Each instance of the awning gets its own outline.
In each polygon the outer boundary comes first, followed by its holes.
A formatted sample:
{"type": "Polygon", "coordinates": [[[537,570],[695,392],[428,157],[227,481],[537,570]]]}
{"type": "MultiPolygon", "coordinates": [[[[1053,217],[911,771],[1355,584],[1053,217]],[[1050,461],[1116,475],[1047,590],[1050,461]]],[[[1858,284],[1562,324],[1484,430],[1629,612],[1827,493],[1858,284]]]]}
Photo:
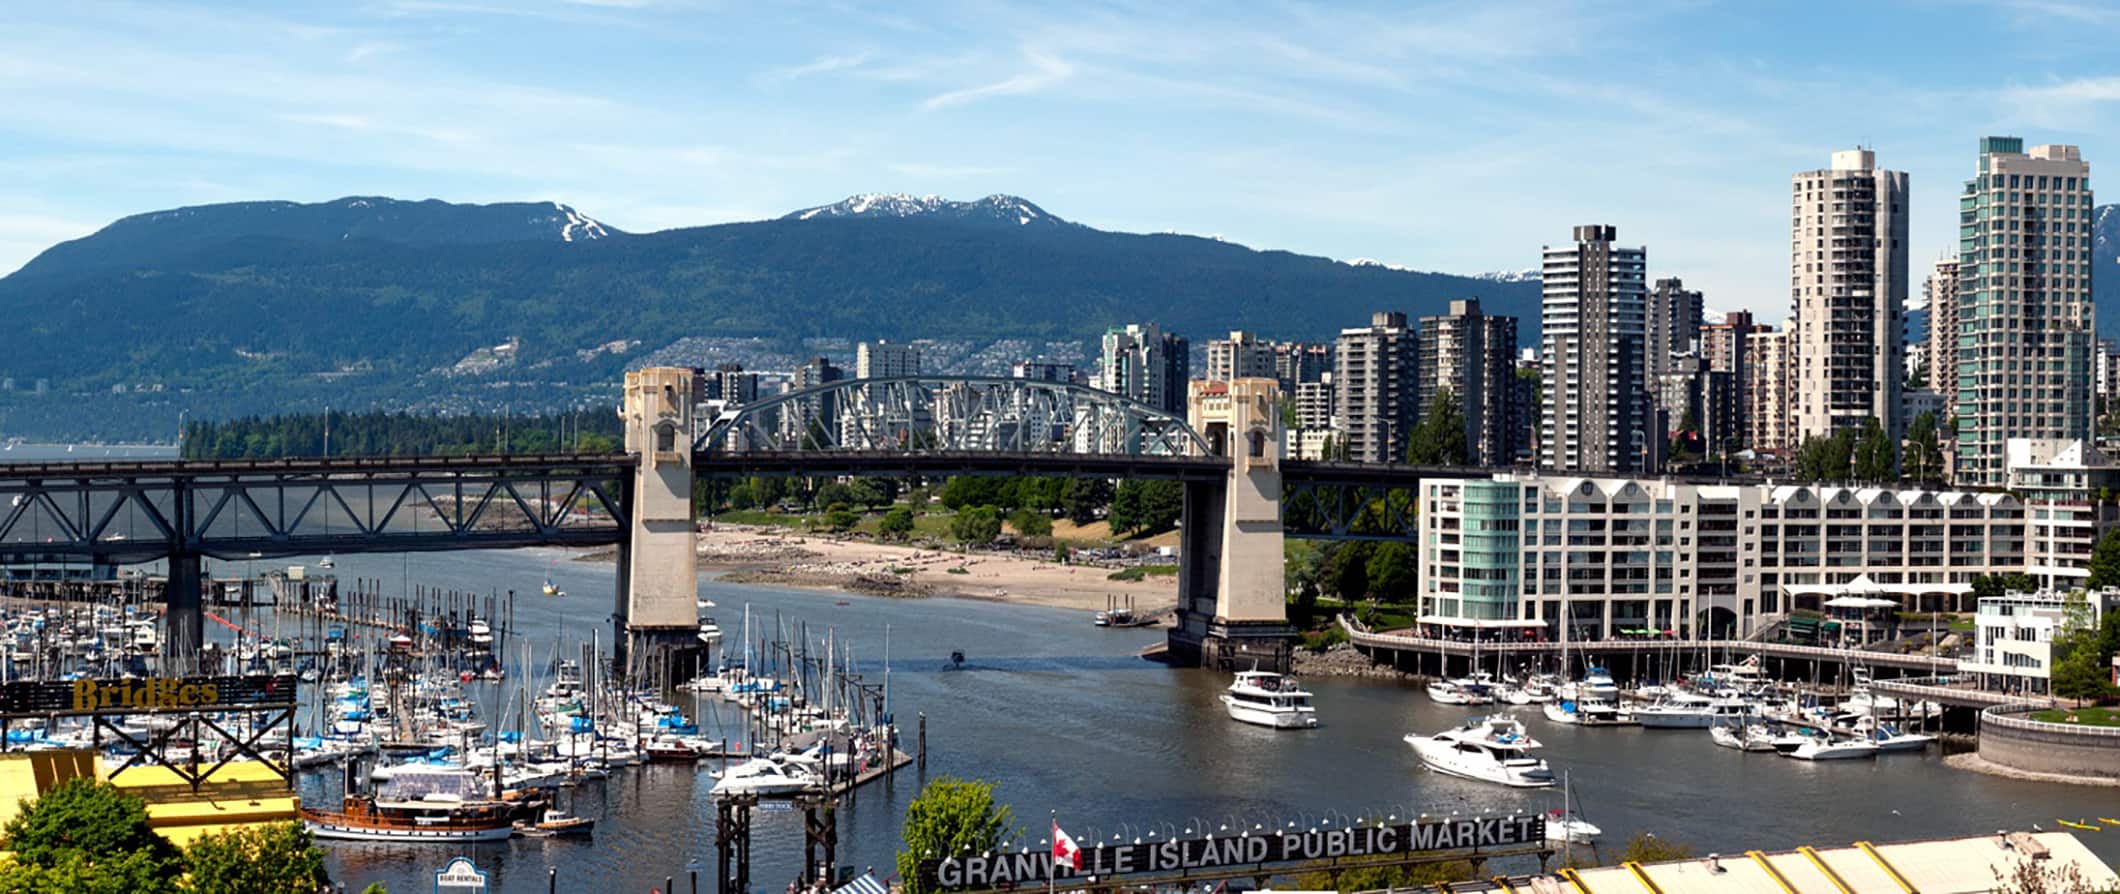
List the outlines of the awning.
{"type": "Polygon", "coordinates": [[[1872,608],[1899,607],[1900,601],[1890,599],[1856,596],[1841,596],[1823,602],[1824,607],[1833,608],[1872,608]]]}
{"type": "Polygon", "coordinates": [[[854,878],[844,885],[834,889],[833,894],[887,894],[888,890],[884,884],[876,879],[872,873],[865,873],[854,878]]]}
{"type": "Polygon", "coordinates": [[[1500,629],[1544,629],[1546,625],[1543,621],[1516,619],[1474,619],[1429,615],[1423,615],[1418,618],[1418,623],[1442,626],[1500,629]]]}

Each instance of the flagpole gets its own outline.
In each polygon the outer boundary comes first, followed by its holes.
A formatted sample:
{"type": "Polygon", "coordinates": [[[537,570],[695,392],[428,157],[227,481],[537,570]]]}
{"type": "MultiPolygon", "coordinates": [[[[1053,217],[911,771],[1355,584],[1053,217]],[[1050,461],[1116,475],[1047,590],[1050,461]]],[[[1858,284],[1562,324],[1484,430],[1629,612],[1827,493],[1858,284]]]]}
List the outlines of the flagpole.
{"type": "Polygon", "coordinates": [[[1050,834],[1051,845],[1048,856],[1048,894],[1054,894],[1056,886],[1057,863],[1059,851],[1059,828],[1057,824],[1057,812],[1056,808],[1051,811],[1050,834]]]}

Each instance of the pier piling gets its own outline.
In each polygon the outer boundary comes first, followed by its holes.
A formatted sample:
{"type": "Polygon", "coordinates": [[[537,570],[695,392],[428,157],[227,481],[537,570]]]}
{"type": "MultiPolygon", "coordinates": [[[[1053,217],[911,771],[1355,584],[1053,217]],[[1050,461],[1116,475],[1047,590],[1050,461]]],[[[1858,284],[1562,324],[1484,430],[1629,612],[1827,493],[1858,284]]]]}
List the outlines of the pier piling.
{"type": "Polygon", "coordinates": [[[926,767],[927,750],[926,746],[927,740],[927,719],[924,712],[919,712],[917,716],[917,756],[918,770],[924,774],[926,767]]]}

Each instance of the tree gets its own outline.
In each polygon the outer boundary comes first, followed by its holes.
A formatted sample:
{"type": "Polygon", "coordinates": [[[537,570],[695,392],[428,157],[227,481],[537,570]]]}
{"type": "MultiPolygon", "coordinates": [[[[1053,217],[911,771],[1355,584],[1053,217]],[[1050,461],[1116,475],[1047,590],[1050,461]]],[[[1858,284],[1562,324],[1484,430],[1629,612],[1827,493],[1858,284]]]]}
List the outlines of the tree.
{"type": "Polygon", "coordinates": [[[1862,482],[1881,483],[1892,480],[1895,461],[1895,452],[1893,444],[1884,431],[1880,421],[1874,415],[1866,420],[1854,448],[1853,454],[1855,479],[1862,482]]]}
{"type": "Polygon", "coordinates": [[[1934,412],[1924,410],[1909,423],[1903,480],[1919,482],[1928,482],[1940,480],[1943,467],[1942,447],[1939,442],[1937,419],[1934,412]]]}
{"type": "Polygon", "coordinates": [[[899,506],[887,511],[879,524],[879,533],[887,537],[902,538],[910,534],[914,529],[913,513],[909,507],[899,506]]]}
{"type": "Polygon", "coordinates": [[[198,838],[185,851],[191,871],[184,890],[198,894],[310,894],[330,885],[322,849],[315,847],[309,833],[300,823],[282,822],[198,838]]]}
{"type": "Polygon", "coordinates": [[[832,503],[827,509],[823,518],[823,522],[826,528],[835,532],[845,532],[851,530],[859,523],[860,515],[852,510],[844,503],[832,503]]]}
{"type": "Polygon", "coordinates": [[[1971,593],[1976,598],[1998,597],[2011,592],[2035,592],[2038,588],[2037,581],[2029,575],[2021,572],[1991,575],[1983,575],[1975,578],[1971,583],[1971,593]]]}
{"type": "Polygon", "coordinates": [[[960,510],[967,507],[988,506],[1006,509],[1013,508],[1018,504],[1014,479],[980,476],[959,476],[948,479],[940,495],[941,502],[947,509],[960,510]]]}
{"type": "Polygon", "coordinates": [[[1328,573],[1327,578],[1335,595],[1344,602],[1364,598],[1369,590],[1367,566],[1369,557],[1376,547],[1370,542],[1351,542],[1339,545],[1327,562],[1328,573]]]}
{"type": "Polygon", "coordinates": [[[1181,517],[1183,510],[1183,486],[1175,481],[1129,479],[1120,483],[1115,492],[1108,517],[1114,536],[1149,536],[1174,527],[1181,517]]]}
{"type": "Polygon", "coordinates": [[[0,891],[122,892],[169,889],[185,867],[176,848],[149,826],[143,801],[104,783],[76,778],[46,792],[9,821],[4,828],[5,848],[13,852],[12,861],[0,869],[0,891]]]}
{"type": "Polygon", "coordinates": [[[1008,515],[1008,524],[1019,536],[1030,537],[1049,537],[1052,533],[1052,522],[1048,517],[1029,508],[1019,508],[1008,515]]]}
{"type": "Polygon", "coordinates": [[[998,510],[991,506],[980,506],[960,510],[952,520],[952,534],[959,541],[967,544],[990,543],[1000,536],[1001,524],[998,510]]]}
{"type": "Polygon", "coordinates": [[[992,784],[944,776],[928,783],[907,809],[901,837],[906,848],[897,855],[898,874],[903,881],[905,894],[931,894],[932,888],[920,871],[921,863],[953,854],[979,854],[1001,850],[1017,837],[1010,808],[994,800],[992,784]]]}
{"type": "Polygon", "coordinates": [[[1406,542],[1388,541],[1375,548],[1365,565],[1368,593],[1381,600],[1393,602],[1403,601],[1414,593],[1417,573],[1417,558],[1406,542]]]}
{"type": "Polygon", "coordinates": [[[1407,460],[1410,464],[1432,466],[1461,466],[1469,462],[1470,453],[1466,436],[1466,423],[1459,401],[1449,389],[1443,389],[1435,395],[1423,418],[1410,433],[1407,460]]]}
{"type": "Polygon", "coordinates": [[[2120,528],[2115,528],[2102,537],[2094,549],[2088,565],[2089,575],[2085,585],[2087,589],[2096,590],[2120,585],[2120,528]]]}
{"type": "Polygon", "coordinates": [[[1104,479],[1069,479],[1064,482],[1061,497],[1061,507],[1068,519],[1077,526],[1084,526],[1093,523],[1112,501],[1114,496],[1111,482],[1104,479]]]}
{"type": "Polygon", "coordinates": [[[1618,863],[1651,863],[1685,859],[1694,856],[1691,847],[1660,838],[1647,831],[1640,831],[1632,836],[1618,858],[1618,863]]]}
{"type": "MultiPolygon", "coordinates": [[[[2080,641],[2071,644],[2065,656],[2056,660],[2051,668],[2050,684],[2052,693],[2057,697],[2073,699],[2079,702],[2103,699],[2114,694],[2114,688],[2109,680],[2107,666],[2100,662],[2093,635],[2086,633],[2073,638],[2080,641]]],[[[2060,654],[2063,648],[2062,643],[2055,643],[2055,654],[2060,654]]]]}
{"type": "Polygon", "coordinates": [[[1846,481],[1852,473],[1854,443],[1852,430],[1844,430],[1832,436],[1807,438],[1798,449],[1795,466],[1798,479],[1810,481],[1846,481]]]}

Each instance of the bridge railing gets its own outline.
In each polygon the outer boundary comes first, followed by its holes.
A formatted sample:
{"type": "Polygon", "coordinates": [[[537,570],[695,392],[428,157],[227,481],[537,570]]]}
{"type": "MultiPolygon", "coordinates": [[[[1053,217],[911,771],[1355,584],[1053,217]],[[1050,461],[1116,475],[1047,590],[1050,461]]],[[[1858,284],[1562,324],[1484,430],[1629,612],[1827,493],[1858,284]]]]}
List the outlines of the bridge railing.
{"type": "Polygon", "coordinates": [[[1986,689],[1978,686],[1977,675],[1953,673],[1934,676],[1873,681],[1870,685],[1874,691],[1887,695],[1912,697],[1933,701],[1974,702],[1993,705],[2019,705],[2033,708],[2051,706],[2055,701],[2050,697],[2019,694],[1986,689]]]}
{"type": "Polygon", "coordinates": [[[2010,704],[1993,706],[1982,710],[1980,714],[1981,726],[1994,726],[2025,731],[2042,732],[2058,729],[2066,730],[2069,735],[2084,736],[2111,740],[2113,746],[2120,747],[2120,727],[2108,727],[2079,724],[2058,723],[2034,720],[2014,715],[2027,714],[2032,711],[2058,707],[2056,703],[2042,704],[2010,704]]]}
{"type": "Polygon", "coordinates": [[[1480,642],[1392,633],[1375,633],[1343,614],[1338,621],[1355,645],[1410,650],[1426,650],[1462,654],[1477,650],[1484,653],[1550,652],[1564,648],[1600,652],[1642,649],[1678,649],[1721,648],[1785,658],[1803,658],[1857,664],[1869,664],[1918,669],[1931,663],[1928,657],[1860,650],[1773,643],[1754,643],[1741,640],[1661,639],[1589,640],[1529,642],[1480,642]]]}

